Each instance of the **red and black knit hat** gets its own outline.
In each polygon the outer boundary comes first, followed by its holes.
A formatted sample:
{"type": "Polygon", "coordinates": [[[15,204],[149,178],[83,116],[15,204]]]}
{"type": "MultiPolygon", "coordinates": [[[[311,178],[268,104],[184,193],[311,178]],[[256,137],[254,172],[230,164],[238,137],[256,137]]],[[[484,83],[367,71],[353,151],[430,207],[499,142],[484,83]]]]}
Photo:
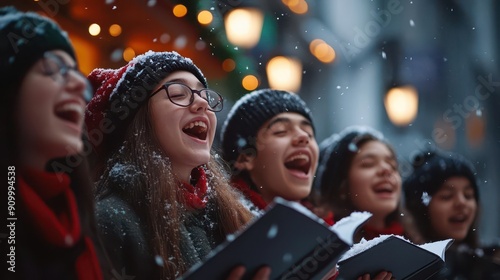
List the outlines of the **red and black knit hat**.
{"type": "Polygon", "coordinates": [[[176,52],[157,52],[149,51],[144,54],[137,56],[126,65],[118,69],[94,69],[88,77],[95,90],[94,96],[87,106],[85,118],[89,140],[98,154],[110,153],[123,142],[124,134],[128,126],[140,108],[147,103],[152,92],[165,77],[176,71],[189,71],[207,88],[207,81],[200,69],[188,58],[182,56],[176,52]]]}

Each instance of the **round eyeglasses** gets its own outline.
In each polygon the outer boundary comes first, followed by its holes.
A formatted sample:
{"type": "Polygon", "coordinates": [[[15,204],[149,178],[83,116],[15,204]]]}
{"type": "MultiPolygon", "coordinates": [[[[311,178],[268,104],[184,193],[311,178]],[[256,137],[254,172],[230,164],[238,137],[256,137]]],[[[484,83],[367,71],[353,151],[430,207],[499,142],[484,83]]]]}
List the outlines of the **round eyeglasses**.
{"type": "Polygon", "coordinates": [[[213,90],[207,89],[196,90],[192,89],[186,85],[181,83],[172,82],[170,83],[166,83],[159,88],[159,89],[152,93],[151,97],[162,90],[165,90],[167,96],[172,103],[179,106],[183,107],[187,107],[191,105],[194,101],[194,95],[195,93],[201,97],[202,99],[206,100],[209,106],[208,110],[215,112],[220,112],[223,108],[223,99],[221,95],[213,90]]]}
{"type": "Polygon", "coordinates": [[[92,98],[92,87],[89,82],[85,75],[78,70],[76,66],[71,67],[67,65],[61,57],[53,53],[49,52],[45,52],[43,56],[44,74],[52,77],[52,79],[58,83],[63,86],[68,83],[69,77],[71,71],[79,77],[85,82],[84,99],[88,104],[92,98]]]}

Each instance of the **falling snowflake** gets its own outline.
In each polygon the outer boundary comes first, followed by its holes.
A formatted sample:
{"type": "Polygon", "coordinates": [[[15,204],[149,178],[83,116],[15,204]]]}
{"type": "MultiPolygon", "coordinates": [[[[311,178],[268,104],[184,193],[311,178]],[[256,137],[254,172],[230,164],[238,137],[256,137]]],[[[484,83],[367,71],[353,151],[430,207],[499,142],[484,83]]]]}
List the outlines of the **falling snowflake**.
{"type": "Polygon", "coordinates": [[[421,200],[422,198],[422,203],[426,206],[428,206],[432,198],[433,197],[429,196],[427,192],[423,192],[422,195],[421,200]]]}

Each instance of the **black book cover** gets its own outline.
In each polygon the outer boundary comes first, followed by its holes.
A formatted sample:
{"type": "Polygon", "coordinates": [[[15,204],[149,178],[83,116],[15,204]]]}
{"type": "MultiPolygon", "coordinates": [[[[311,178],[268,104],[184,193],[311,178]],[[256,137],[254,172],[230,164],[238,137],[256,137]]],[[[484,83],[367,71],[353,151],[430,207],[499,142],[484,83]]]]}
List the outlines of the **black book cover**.
{"type": "Polygon", "coordinates": [[[278,197],[268,208],[266,212],[243,230],[231,237],[225,242],[219,246],[201,263],[193,267],[179,279],[187,280],[202,279],[206,280],[215,279],[226,279],[232,269],[238,265],[243,265],[247,268],[244,279],[250,279],[260,267],[267,265],[271,267],[271,279],[319,279],[333,269],[341,255],[352,245],[352,237],[355,231],[372,215],[368,213],[356,213],[343,222],[339,221],[336,226],[330,227],[308,210],[298,203],[286,201],[278,197]]]}
{"type": "Polygon", "coordinates": [[[373,240],[361,242],[357,244],[349,251],[345,254],[339,264],[339,275],[337,280],[347,280],[356,279],[362,274],[369,273],[373,279],[380,271],[389,271],[397,280],[422,280],[429,279],[440,271],[445,266],[444,259],[445,252],[454,240],[450,239],[421,245],[416,245],[400,237],[392,235],[386,235],[373,240]]]}

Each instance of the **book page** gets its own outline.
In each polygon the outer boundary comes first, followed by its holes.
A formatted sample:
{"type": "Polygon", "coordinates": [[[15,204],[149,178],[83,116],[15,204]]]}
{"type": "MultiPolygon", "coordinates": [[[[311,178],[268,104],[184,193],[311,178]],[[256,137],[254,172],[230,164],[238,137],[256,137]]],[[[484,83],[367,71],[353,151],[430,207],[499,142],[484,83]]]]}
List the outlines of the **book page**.
{"type": "Polygon", "coordinates": [[[337,235],[340,239],[350,246],[353,245],[353,240],[355,231],[370,218],[372,214],[368,212],[353,212],[348,216],[343,218],[330,227],[337,235]]]}
{"type": "Polygon", "coordinates": [[[427,279],[437,273],[444,265],[444,252],[452,240],[444,240],[420,246],[413,243],[403,237],[396,235],[383,235],[368,241],[364,240],[352,246],[342,257],[338,263],[339,267],[339,279],[356,279],[361,274],[369,273],[373,277],[381,271],[390,271],[396,279],[406,279],[416,280],[427,279]]]}
{"type": "Polygon", "coordinates": [[[444,262],[445,258],[445,253],[447,248],[453,243],[453,239],[446,239],[448,240],[443,240],[430,243],[425,244],[419,246],[435,254],[443,259],[444,262]]]}

